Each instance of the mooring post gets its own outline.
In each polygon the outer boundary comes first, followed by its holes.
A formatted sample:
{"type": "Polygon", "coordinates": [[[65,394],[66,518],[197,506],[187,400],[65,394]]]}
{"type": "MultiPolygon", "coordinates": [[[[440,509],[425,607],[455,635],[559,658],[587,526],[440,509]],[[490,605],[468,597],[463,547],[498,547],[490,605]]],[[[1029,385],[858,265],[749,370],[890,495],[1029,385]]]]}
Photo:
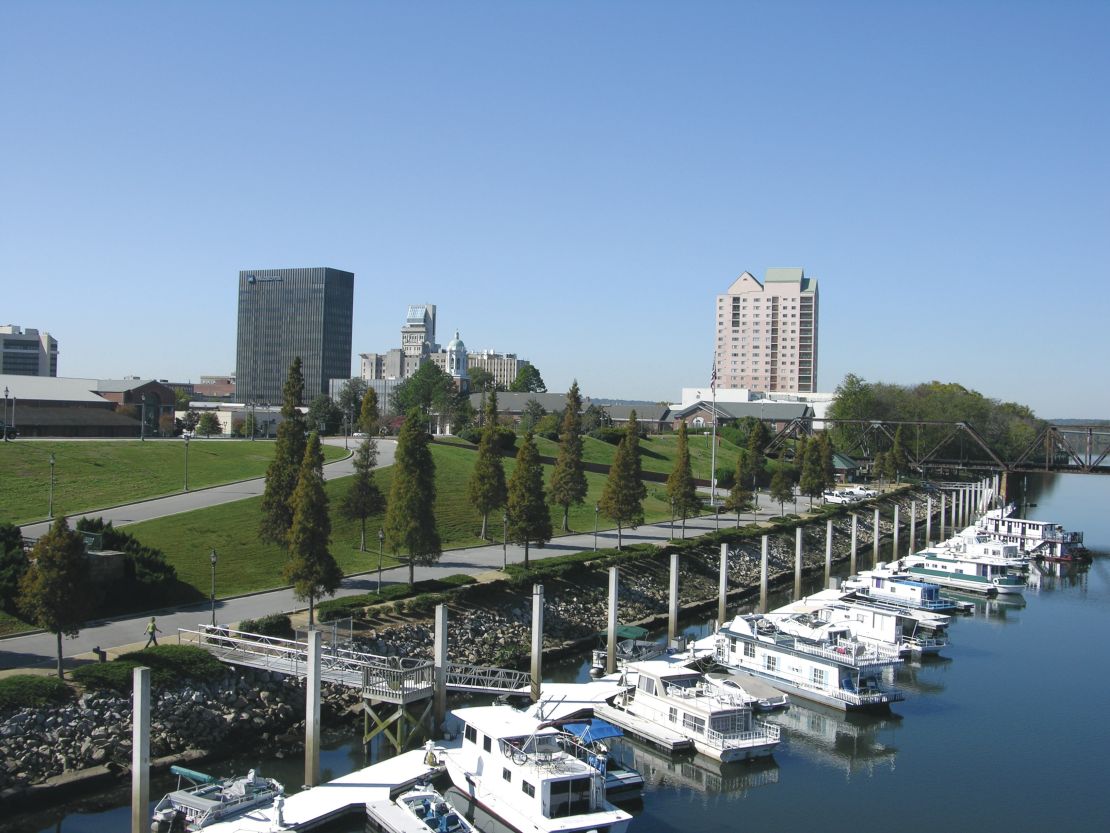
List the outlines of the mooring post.
{"type": "Polygon", "coordinates": [[[670,555],[670,565],[668,631],[668,643],[672,642],[677,638],[678,632],[679,586],[679,556],[676,552],[670,555]]]}
{"type": "Polygon", "coordinates": [[[727,544],[722,543],[720,549],[719,589],[718,600],[718,628],[723,627],[725,623],[727,604],[728,582],[728,558],[729,550],[727,544]]]}
{"type": "Polygon", "coordinates": [[[435,625],[433,653],[434,667],[434,718],[433,734],[438,734],[446,720],[447,702],[448,629],[448,612],[446,604],[438,604],[435,609],[435,625]]]}
{"type": "Polygon", "coordinates": [[[828,586],[831,575],[832,558],[833,550],[833,520],[828,518],[826,528],[824,586],[828,586]]]}
{"type": "Polygon", "coordinates": [[[533,702],[538,702],[541,696],[542,674],[543,623],[544,590],[542,584],[535,584],[533,588],[533,595],[531,649],[531,698],[533,702]]]}
{"type": "Polygon", "coordinates": [[[900,550],[899,535],[900,513],[900,506],[896,502],[893,508],[893,529],[892,552],[892,560],[899,557],[900,550]]]}
{"type": "Polygon", "coordinates": [[[850,573],[855,574],[857,570],[857,554],[858,532],[858,526],[859,516],[853,512],[851,519],[850,563],[850,573]]]}
{"type": "Polygon", "coordinates": [[[305,742],[305,786],[314,787],[319,783],[320,734],[321,710],[321,659],[322,633],[314,628],[307,633],[307,656],[305,742]]]}
{"type": "Polygon", "coordinates": [[[943,541],[945,538],[945,526],[946,504],[947,492],[942,491],[940,495],[939,528],[938,541],[943,541]]]}
{"type": "MultiPolygon", "coordinates": [[[[916,547],[916,527],[917,501],[912,499],[910,506],[909,545],[908,550],[908,554],[913,554],[916,547]]],[[[894,554],[897,558],[897,553],[894,554]]]]}
{"type": "Polygon", "coordinates": [[[760,593],[760,612],[766,612],[768,608],[768,569],[769,547],[769,539],[767,535],[763,535],[761,539],[760,593]]]}
{"type": "Polygon", "coordinates": [[[933,505],[932,496],[930,495],[926,497],[925,538],[925,546],[929,546],[931,539],[931,534],[933,510],[933,505]]]}
{"type": "Polygon", "coordinates": [[[875,508],[873,514],[873,562],[872,566],[876,565],[879,561],[879,550],[881,533],[880,518],[880,508],[875,508]]]}
{"type": "Polygon", "coordinates": [[[794,579],[794,600],[801,599],[802,581],[802,563],[803,541],[803,531],[800,525],[796,529],[794,579]]]}
{"type": "Polygon", "coordinates": [[[150,668],[141,666],[133,668],[133,712],[132,775],[131,829],[132,833],[147,833],[151,824],[149,811],[150,763],[150,668]]]}
{"type": "Polygon", "coordinates": [[[609,594],[606,674],[613,674],[616,669],[616,654],[618,619],[619,579],[619,568],[614,566],[609,568],[609,594]]]}

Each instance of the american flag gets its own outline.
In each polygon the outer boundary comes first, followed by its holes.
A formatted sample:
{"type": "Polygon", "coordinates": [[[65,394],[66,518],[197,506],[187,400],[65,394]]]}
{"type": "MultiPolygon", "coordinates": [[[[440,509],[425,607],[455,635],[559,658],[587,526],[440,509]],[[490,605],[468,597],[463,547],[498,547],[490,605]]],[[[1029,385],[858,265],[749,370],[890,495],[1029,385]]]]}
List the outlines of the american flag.
{"type": "Polygon", "coordinates": [[[711,391],[715,391],[716,384],[717,380],[717,373],[716,362],[714,358],[714,360],[712,368],[710,385],[711,391]]]}

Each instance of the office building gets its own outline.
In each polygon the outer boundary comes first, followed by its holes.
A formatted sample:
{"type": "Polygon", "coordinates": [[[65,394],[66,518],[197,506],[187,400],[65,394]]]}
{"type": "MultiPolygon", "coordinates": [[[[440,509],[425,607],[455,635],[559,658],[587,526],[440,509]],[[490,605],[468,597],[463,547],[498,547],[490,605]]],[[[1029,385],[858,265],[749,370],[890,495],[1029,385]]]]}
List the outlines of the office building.
{"type": "Polygon", "coordinates": [[[241,271],[239,275],[237,352],[236,361],[236,399],[244,403],[280,403],[288,370],[295,357],[301,357],[305,382],[305,405],[320,394],[327,393],[330,378],[350,378],[354,277],[352,273],[330,268],[292,268],[241,271]]]}
{"type": "Polygon", "coordinates": [[[57,377],[57,368],[58,348],[57,341],[48,333],[29,328],[25,329],[15,325],[0,325],[0,374],[31,376],[57,377]]]}
{"type": "Polygon", "coordinates": [[[723,388],[743,388],[769,392],[790,392],[807,393],[816,391],[818,358],[818,292],[816,279],[806,278],[802,268],[769,268],[762,283],[747,271],[736,279],[725,294],[717,296],[715,358],[717,386],[723,388]]]}

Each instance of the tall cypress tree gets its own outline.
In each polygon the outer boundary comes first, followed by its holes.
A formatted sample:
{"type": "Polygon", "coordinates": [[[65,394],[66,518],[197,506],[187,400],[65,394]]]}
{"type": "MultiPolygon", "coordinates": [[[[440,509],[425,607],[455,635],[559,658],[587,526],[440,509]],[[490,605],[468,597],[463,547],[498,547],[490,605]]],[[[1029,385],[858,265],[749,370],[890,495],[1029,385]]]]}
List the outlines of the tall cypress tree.
{"type": "Polygon", "coordinates": [[[731,488],[727,499],[726,508],[736,512],[737,516],[737,528],[740,524],[740,514],[745,509],[751,508],[752,500],[752,493],[749,487],[750,479],[745,462],[745,456],[742,451],[738,456],[733,484],[731,488]]]}
{"type": "Polygon", "coordinates": [[[816,438],[807,443],[806,450],[802,464],[798,483],[800,491],[812,499],[820,496],[827,487],[825,480],[821,457],[822,451],[820,441],[816,438]]]}
{"type": "Polygon", "coordinates": [[[906,471],[909,466],[909,460],[905,448],[903,438],[902,426],[900,424],[896,429],[894,434],[892,446],[888,456],[890,463],[890,468],[893,472],[893,477],[898,478],[901,472],[906,471]]]}
{"type": "Polygon", "coordinates": [[[543,472],[533,435],[530,430],[526,435],[517,453],[515,466],[508,485],[507,515],[509,539],[517,543],[523,543],[525,550],[524,564],[527,569],[529,563],[529,543],[534,540],[541,545],[552,538],[552,530],[550,512],[547,506],[543,480],[543,472]]]}
{"type": "Polygon", "coordinates": [[[274,456],[267,470],[266,483],[261,506],[262,513],[260,535],[262,539],[283,547],[287,546],[289,532],[293,518],[292,497],[297,485],[297,481],[306,446],[305,429],[305,420],[299,409],[304,397],[304,383],[300,357],[296,357],[292,363],[283,389],[282,422],[278,428],[274,456]]]}
{"type": "Polygon", "coordinates": [[[623,526],[635,527],[644,520],[642,502],[646,494],[646,488],[640,478],[640,462],[638,456],[638,430],[635,411],[633,411],[612,463],[599,504],[599,509],[618,524],[618,551],[623,545],[623,526]]]}
{"type": "Polygon", "coordinates": [[[748,453],[747,462],[753,481],[753,491],[765,483],[765,457],[763,451],[767,443],[766,430],[762,421],[754,423],[748,435],[747,448],[748,453]]]}
{"type": "Polygon", "coordinates": [[[377,392],[372,388],[368,388],[363,397],[357,422],[358,427],[361,431],[372,435],[377,433],[380,415],[377,392]]]}
{"type": "Polygon", "coordinates": [[[770,497],[775,501],[780,502],[780,515],[785,515],[784,506],[785,502],[791,500],[793,496],[793,484],[785,466],[779,466],[776,470],[770,482],[770,497]]]}
{"type": "Polygon", "coordinates": [[[85,555],[83,537],[70,529],[64,515],[59,515],[48,532],[39,538],[31,552],[31,565],[20,580],[20,597],[17,604],[24,616],[33,624],[55,634],[57,647],[57,676],[63,679],[62,652],[62,636],[76,637],[82,625],[92,610],[95,599],[90,592],[89,566],[85,555]]]}
{"type": "Polygon", "coordinates": [[[384,497],[374,479],[374,468],[377,458],[376,441],[371,433],[357,448],[352,461],[355,471],[350,487],[340,503],[340,510],[344,517],[360,521],[360,551],[366,552],[366,518],[382,511],[385,505],[384,497]]]}
{"type": "Polygon", "coordinates": [[[436,492],[435,483],[435,465],[429,448],[424,416],[417,406],[409,411],[398,437],[391,486],[384,523],[385,537],[393,551],[406,550],[408,555],[410,585],[414,583],[414,566],[434,564],[441,555],[442,547],[434,512],[436,492]]]}
{"type": "Polygon", "coordinates": [[[685,523],[688,515],[697,511],[701,505],[693,479],[686,424],[683,420],[679,429],[674,467],[667,480],[667,493],[673,512],[681,513],[682,521],[682,538],[685,539],[685,523]]]}
{"type": "Polygon", "coordinates": [[[551,478],[551,500],[563,509],[562,529],[569,532],[569,508],[584,502],[588,490],[588,486],[583,467],[583,447],[581,414],[582,400],[576,379],[566,395],[566,403],[560,433],[560,448],[551,478]]]}
{"type": "Polygon", "coordinates": [[[292,501],[293,519],[289,534],[289,557],[283,569],[284,579],[292,583],[296,597],[309,603],[309,628],[314,625],[314,605],[316,597],[333,594],[339,586],[343,577],[342,572],[329,550],[331,523],[328,511],[329,500],[325,491],[322,471],[323,457],[318,434],[314,431],[308,439],[292,501]]]}
{"type": "Polygon", "coordinates": [[[488,515],[490,511],[505,505],[507,494],[506,482],[498,439],[497,406],[496,391],[491,389],[485,399],[485,421],[479,443],[477,458],[468,483],[468,497],[473,506],[482,514],[481,538],[487,539],[488,515]]]}
{"type": "Polygon", "coordinates": [[[825,482],[830,488],[836,481],[836,474],[833,459],[832,442],[828,431],[821,431],[818,436],[821,464],[825,482]]]}

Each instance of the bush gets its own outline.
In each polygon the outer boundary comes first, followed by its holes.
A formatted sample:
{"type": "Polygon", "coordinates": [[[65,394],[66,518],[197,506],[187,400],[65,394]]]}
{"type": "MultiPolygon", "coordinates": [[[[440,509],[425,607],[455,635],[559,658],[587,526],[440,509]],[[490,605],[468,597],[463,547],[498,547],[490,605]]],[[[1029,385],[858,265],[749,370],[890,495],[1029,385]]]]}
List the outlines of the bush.
{"type": "Polygon", "coordinates": [[[609,427],[599,427],[588,433],[591,437],[613,445],[618,445],[625,435],[624,429],[609,427]]]}
{"type": "Polygon", "coordinates": [[[257,619],[249,619],[239,622],[239,630],[260,635],[289,639],[294,638],[294,630],[289,616],[284,614],[273,614],[257,619]]]}
{"type": "Polygon", "coordinates": [[[73,692],[66,683],[55,676],[15,675],[0,680],[0,712],[13,711],[23,708],[39,708],[47,705],[63,703],[73,698],[73,692]]]}
{"type": "Polygon", "coordinates": [[[461,430],[456,433],[457,437],[475,445],[479,444],[481,437],[481,429],[474,426],[469,426],[466,428],[461,430]]]}
{"type": "Polygon", "coordinates": [[[109,690],[124,694],[131,692],[133,687],[133,669],[139,666],[150,667],[152,687],[165,688],[174,687],[184,680],[207,682],[221,678],[227,671],[226,666],[204,649],[187,645],[163,645],[125,654],[110,662],[86,665],[75,669],[72,674],[73,679],[87,689],[98,690],[109,690]]]}
{"type": "Polygon", "coordinates": [[[717,489],[731,490],[735,482],[735,467],[721,467],[716,469],[717,489]]]}

